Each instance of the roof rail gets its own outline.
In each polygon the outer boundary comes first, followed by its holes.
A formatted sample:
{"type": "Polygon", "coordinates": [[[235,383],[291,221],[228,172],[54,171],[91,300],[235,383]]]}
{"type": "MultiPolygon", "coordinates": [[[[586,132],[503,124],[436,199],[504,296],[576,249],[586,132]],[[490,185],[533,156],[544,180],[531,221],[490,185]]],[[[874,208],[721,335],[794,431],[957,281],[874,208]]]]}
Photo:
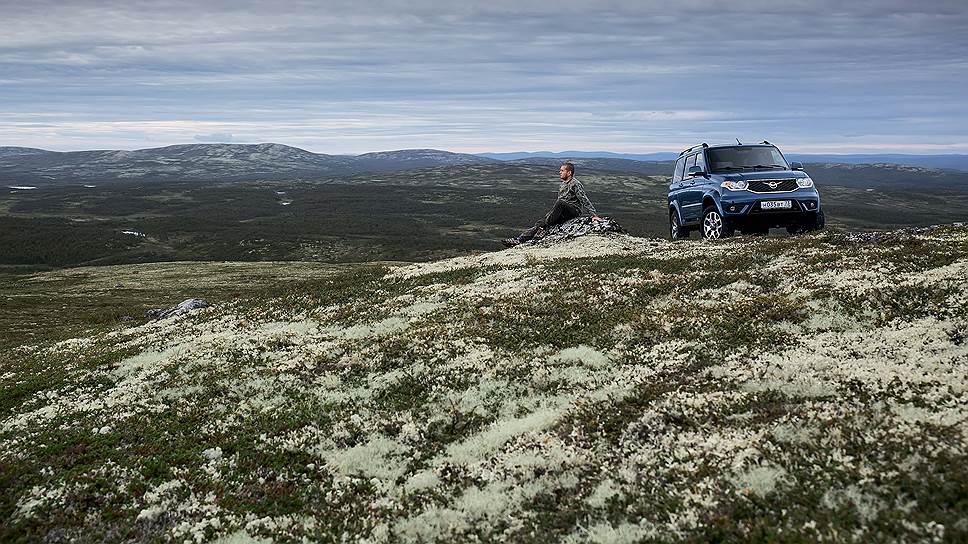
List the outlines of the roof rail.
{"type": "Polygon", "coordinates": [[[768,145],[772,145],[774,144],[769,144],[771,143],[765,140],[764,140],[760,143],[768,145]]]}
{"type": "Polygon", "coordinates": [[[698,144],[691,147],[683,151],[679,154],[679,157],[690,152],[699,147],[705,148],[709,147],[707,143],[703,142],[702,144],[698,144]]]}

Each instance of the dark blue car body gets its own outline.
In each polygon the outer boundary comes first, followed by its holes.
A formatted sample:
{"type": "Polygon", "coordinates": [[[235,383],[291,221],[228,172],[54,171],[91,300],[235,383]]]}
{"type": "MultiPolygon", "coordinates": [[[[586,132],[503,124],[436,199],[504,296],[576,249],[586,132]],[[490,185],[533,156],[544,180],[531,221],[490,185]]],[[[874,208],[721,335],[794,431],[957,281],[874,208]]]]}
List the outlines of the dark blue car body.
{"type": "Polygon", "coordinates": [[[673,239],[685,237],[693,230],[698,230],[705,239],[728,237],[737,229],[747,233],[766,233],[771,228],[786,228],[791,234],[824,228],[824,216],[818,191],[799,163],[789,164],[775,146],[765,142],[761,144],[718,146],[698,145],[683,151],[679,156],[669,189],[668,204],[670,223],[670,234],[673,239]],[[772,159],[769,165],[736,165],[718,159],[721,157],[740,157],[745,156],[772,159]]]}

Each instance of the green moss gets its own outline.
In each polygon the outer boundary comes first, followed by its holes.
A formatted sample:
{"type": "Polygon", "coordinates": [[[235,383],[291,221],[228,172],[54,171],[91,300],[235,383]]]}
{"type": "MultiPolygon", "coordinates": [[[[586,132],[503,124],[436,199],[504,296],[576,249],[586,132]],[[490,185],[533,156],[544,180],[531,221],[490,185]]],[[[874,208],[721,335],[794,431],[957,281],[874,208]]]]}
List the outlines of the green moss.
{"type": "Polygon", "coordinates": [[[870,323],[874,326],[880,326],[898,319],[907,321],[930,316],[940,318],[950,317],[958,311],[947,304],[948,299],[959,292],[957,287],[938,285],[917,285],[896,285],[884,288],[877,288],[861,294],[845,290],[836,290],[832,297],[850,316],[870,323]]]}

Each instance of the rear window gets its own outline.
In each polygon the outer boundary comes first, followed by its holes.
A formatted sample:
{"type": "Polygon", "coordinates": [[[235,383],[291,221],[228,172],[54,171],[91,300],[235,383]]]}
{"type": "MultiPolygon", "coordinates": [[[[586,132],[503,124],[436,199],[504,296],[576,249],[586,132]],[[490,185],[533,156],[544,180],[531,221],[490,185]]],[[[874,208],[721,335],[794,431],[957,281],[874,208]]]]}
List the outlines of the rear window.
{"type": "Polygon", "coordinates": [[[684,157],[677,160],[676,169],[674,175],[673,181],[679,181],[683,178],[685,158],[684,157]]]}
{"type": "Polygon", "coordinates": [[[684,171],[687,175],[690,167],[696,166],[696,160],[697,155],[693,155],[689,156],[686,161],[684,171]]]}

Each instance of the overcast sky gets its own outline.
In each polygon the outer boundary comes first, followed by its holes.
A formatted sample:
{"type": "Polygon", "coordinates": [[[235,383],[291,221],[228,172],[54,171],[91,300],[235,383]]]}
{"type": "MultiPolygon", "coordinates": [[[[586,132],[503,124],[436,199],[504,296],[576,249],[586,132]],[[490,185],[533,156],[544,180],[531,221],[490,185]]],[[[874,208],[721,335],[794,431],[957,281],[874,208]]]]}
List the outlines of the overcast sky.
{"type": "Polygon", "coordinates": [[[459,6],[460,2],[421,0],[403,2],[145,1],[101,2],[0,0],[0,144],[67,150],[106,148],[130,149],[194,142],[282,143],[328,154],[429,147],[466,152],[541,150],[677,151],[696,142],[768,139],[793,152],[859,152],[968,153],[968,4],[964,1],[677,1],[489,1],[486,6],[459,6]]]}

